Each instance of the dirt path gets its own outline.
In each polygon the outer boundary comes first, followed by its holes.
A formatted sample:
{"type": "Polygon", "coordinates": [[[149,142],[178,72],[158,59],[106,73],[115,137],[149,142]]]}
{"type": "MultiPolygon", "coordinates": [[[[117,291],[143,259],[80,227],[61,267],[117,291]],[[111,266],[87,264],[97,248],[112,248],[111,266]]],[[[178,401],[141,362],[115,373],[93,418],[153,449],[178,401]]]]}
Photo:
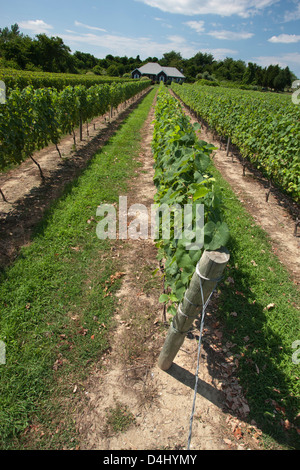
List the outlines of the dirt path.
{"type": "MultiPolygon", "coordinates": [[[[85,386],[87,402],[77,419],[81,450],[140,450],[187,449],[190,421],[194,391],[198,341],[197,330],[186,339],[169,371],[164,372],[157,367],[157,359],[168,327],[162,320],[162,308],[158,302],[161,291],[161,282],[159,278],[153,279],[151,273],[158,265],[155,246],[152,240],[138,240],[118,241],[113,249],[119,260],[121,269],[124,274],[122,287],[118,294],[120,306],[116,313],[116,325],[110,353],[103,359],[104,368],[93,376],[85,386]],[[110,428],[109,417],[117,408],[125,410],[127,415],[134,417],[134,421],[126,431],[117,433],[110,428]]],[[[195,411],[190,450],[200,450],[255,449],[260,447],[260,431],[244,422],[249,410],[234,374],[235,366],[230,351],[230,343],[225,349],[221,344],[221,335],[214,314],[216,297],[210,306],[205,327],[195,411]]],[[[128,195],[128,205],[139,202],[149,208],[155,193],[153,182],[153,163],[151,147],[154,111],[153,106],[143,129],[143,145],[140,160],[143,165],[138,172],[128,195]]]]}
{"type": "MultiPolygon", "coordinates": [[[[161,305],[157,302],[163,288],[160,276],[153,277],[152,272],[159,266],[156,257],[156,248],[152,240],[136,240],[116,241],[112,246],[112,254],[118,261],[123,280],[122,287],[118,293],[119,305],[115,313],[115,328],[112,333],[111,348],[102,358],[101,369],[97,369],[85,385],[84,400],[76,418],[81,450],[88,450],[141,450],[186,449],[187,445],[194,392],[198,339],[197,323],[194,331],[188,335],[171,368],[166,373],[157,368],[157,358],[162,346],[168,326],[163,322],[161,305]],[[115,410],[123,410],[123,417],[134,418],[126,432],[117,432],[112,428],[109,418],[115,410]]],[[[216,320],[217,298],[215,294],[208,308],[203,338],[195,412],[192,429],[191,450],[240,450],[261,448],[260,430],[246,422],[249,409],[235,374],[236,367],[230,343],[222,344],[222,333],[216,320]]],[[[21,167],[0,178],[0,185],[13,204],[0,203],[2,230],[1,234],[0,258],[13,260],[19,246],[29,242],[32,227],[39,220],[51,201],[60,195],[66,183],[82,170],[95,150],[104,143],[115,130],[124,114],[102,134],[90,135],[90,142],[77,152],[70,166],[70,159],[64,159],[62,166],[55,149],[49,148],[42,152],[41,158],[47,173],[46,183],[40,184],[38,169],[27,162],[21,167]]],[[[140,156],[141,166],[137,171],[128,194],[128,206],[134,203],[142,203],[149,209],[155,193],[151,147],[154,111],[153,106],[143,129],[143,144],[140,156]]],[[[259,210],[254,204],[264,199],[264,188],[260,196],[254,194],[256,184],[251,177],[243,179],[239,176],[235,179],[231,169],[239,168],[235,174],[242,175],[237,162],[232,167],[231,158],[224,158],[224,150],[215,155],[216,165],[230,178],[234,188],[255,216],[264,220],[263,202],[259,210]]],[[[272,195],[269,204],[265,209],[272,207],[272,213],[266,213],[272,232],[274,219],[279,217],[279,222],[275,223],[274,233],[293,233],[293,223],[282,207],[277,207],[272,195]]],[[[295,252],[291,255],[299,239],[295,238],[290,239],[284,254],[293,270],[297,271],[295,252]]],[[[71,136],[66,141],[66,153],[72,149],[73,140],[71,136]]],[[[201,138],[211,141],[209,134],[203,134],[201,138]]]]}

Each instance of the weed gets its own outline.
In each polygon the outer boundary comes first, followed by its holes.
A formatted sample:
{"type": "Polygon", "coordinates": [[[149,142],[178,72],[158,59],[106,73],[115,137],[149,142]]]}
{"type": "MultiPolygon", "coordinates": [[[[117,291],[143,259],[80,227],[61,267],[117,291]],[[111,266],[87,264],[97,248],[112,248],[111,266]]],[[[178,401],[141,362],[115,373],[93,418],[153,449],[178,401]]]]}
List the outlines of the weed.
{"type": "Polygon", "coordinates": [[[127,405],[122,404],[118,401],[114,407],[109,409],[107,413],[107,417],[106,426],[108,435],[125,432],[135,421],[135,417],[130,411],[127,405]]]}

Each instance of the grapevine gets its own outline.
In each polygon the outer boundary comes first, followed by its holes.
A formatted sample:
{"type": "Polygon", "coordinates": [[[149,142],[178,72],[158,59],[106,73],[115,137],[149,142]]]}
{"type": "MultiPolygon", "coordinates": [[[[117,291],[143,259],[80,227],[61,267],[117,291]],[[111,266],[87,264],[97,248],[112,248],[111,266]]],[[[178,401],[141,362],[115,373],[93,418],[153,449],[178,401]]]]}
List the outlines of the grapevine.
{"type": "Polygon", "coordinates": [[[296,202],[300,200],[300,110],[292,101],[290,96],[283,95],[263,94],[259,92],[210,87],[196,85],[184,85],[180,86],[174,83],[172,87],[176,94],[216,131],[221,135],[230,137],[233,144],[237,146],[243,158],[250,161],[257,168],[272,182],[289,194],[296,202]]]}
{"type": "MultiPolygon", "coordinates": [[[[183,207],[186,203],[192,206],[192,218],[190,226],[195,227],[197,213],[200,204],[204,206],[203,248],[207,250],[215,250],[226,245],[229,238],[229,228],[222,218],[222,193],[209,173],[211,162],[210,156],[214,147],[206,142],[198,140],[196,132],[199,128],[199,123],[193,126],[183,111],[178,101],[161,87],[157,100],[152,148],[155,162],[154,166],[155,170],[154,180],[157,190],[155,197],[155,203],[159,206],[166,204],[170,207],[183,207]]],[[[194,241],[185,232],[181,238],[175,238],[175,215],[170,222],[170,236],[168,240],[162,237],[157,242],[160,261],[164,259],[165,279],[165,286],[168,293],[162,294],[160,301],[164,303],[171,302],[179,303],[182,299],[202,253],[201,249],[188,249],[189,244],[194,241]]],[[[176,314],[176,308],[172,304],[168,310],[171,314],[176,314]]]]}
{"type": "Polygon", "coordinates": [[[85,122],[108,111],[110,106],[117,106],[127,98],[135,95],[149,86],[149,81],[135,81],[134,83],[130,82],[96,85],[88,88],[82,85],[66,86],[62,91],[58,91],[54,88],[35,88],[31,86],[11,91],[5,103],[0,106],[0,171],[12,164],[18,164],[30,157],[39,166],[40,176],[44,178],[42,170],[33,157],[34,151],[42,149],[52,142],[56,147],[59,153],[58,144],[62,136],[67,133],[73,133],[75,146],[76,142],[74,129],[79,125],[81,121],[85,122]]]}

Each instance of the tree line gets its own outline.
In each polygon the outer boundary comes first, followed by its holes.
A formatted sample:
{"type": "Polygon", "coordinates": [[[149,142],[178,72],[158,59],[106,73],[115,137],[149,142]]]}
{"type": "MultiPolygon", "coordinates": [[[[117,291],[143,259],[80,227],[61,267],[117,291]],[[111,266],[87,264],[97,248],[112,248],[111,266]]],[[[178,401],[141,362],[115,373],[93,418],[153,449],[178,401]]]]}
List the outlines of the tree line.
{"type": "Polygon", "coordinates": [[[196,79],[205,79],[209,81],[229,81],[236,82],[240,84],[270,88],[276,91],[282,91],[286,88],[291,87],[293,81],[297,78],[293,72],[288,67],[282,68],[277,64],[264,67],[251,62],[247,64],[241,60],[237,60],[227,57],[223,60],[216,61],[212,54],[199,52],[190,59],[183,59],[180,53],[173,51],[165,54],[160,62],[161,65],[172,66],[176,67],[180,70],[182,70],[188,81],[192,82],[196,79]]]}
{"type": "Polygon", "coordinates": [[[135,58],[121,57],[108,54],[105,58],[96,58],[93,54],[77,51],[71,54],[71,50],[60,37],[49,37],[45,34],[39,34],[32,38],[20,32],[18,24],[14,24],[10,27],[0,28],[0,67],[7,67],[21,70],[40,71],[56,73],[91,73],[116,77],[129,76],[133,70],[148,62],[158,62],[163,66],[170,66],[175,67],[185,75],[187,82],[193,82],[200,79],[205,79],[209,81],[228,81],[251,86],[265,87],[280,91],[290,87],[293,81],[297,78],[289,68],[282,68],[278,65],[271,65],[263,67],[251,62],[247,64],[241,60],[237,60],[227,57],[223,60],[216,60],[212,54],[199,52],[189,59],[183,58],[179,52],[173,51],[165,53],[160,60],[156,57],[149,57],[142,61],[139,55],[135,58]]]}

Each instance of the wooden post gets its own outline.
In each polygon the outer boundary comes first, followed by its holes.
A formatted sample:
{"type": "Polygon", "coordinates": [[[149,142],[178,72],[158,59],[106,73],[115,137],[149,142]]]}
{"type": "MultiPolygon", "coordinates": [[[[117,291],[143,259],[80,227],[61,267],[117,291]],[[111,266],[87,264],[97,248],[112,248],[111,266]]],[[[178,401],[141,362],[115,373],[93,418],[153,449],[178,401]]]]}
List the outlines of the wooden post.
{"type": "Polygon", "coordinates": [[[82,119],[80,115],[79,132],[80,130],[80,141],[84,140],[83,139],[82,130],[82,119]]]}
{"type": "Polygon", "coordinates": [[[272,183],[270,179],[269,181],[269,188],[267,193],[266,194],[266,202],[268,202],[269,198],[272,188],[272,183]]]}
{"type": "Polygon", "coordinates": [[[230,137],[228,137],[227,146],[227,151],[226,149],[227,153],[227,157],[229,155],[230,143],[230,137]]]}
{"type": "Polygon", "coordinates": [[[202,283],[202,288],[204,303],[206,302],[222,274],[230,258],[229,252],[225,247],[215,251],[204,251],[203,255],[198,263],[182,303],[180,304],[171,324],[163,347],[158,360],[158,366],[163,370],[168,370],[171,366],[173,361],[184,341],[185,337],[193,323],[202,309],[202,297],[201,293],[200,282],[202,283]]]}
{"type": "MultiPolygon", "coordinates": [[[[296,238],[297,234],[297,229],[299,225],[300,227],[300,219],[297,217],[295,221],[294,235],[296,238]]],[[[0,190],[1,192],[1,188],[0,190]]]]}
{"type": "Polygon", "coordinates": [[[0,193],[2,197],[4,202],[8,202],[4,194],[1,189],[0,187],[0,193]]]}

